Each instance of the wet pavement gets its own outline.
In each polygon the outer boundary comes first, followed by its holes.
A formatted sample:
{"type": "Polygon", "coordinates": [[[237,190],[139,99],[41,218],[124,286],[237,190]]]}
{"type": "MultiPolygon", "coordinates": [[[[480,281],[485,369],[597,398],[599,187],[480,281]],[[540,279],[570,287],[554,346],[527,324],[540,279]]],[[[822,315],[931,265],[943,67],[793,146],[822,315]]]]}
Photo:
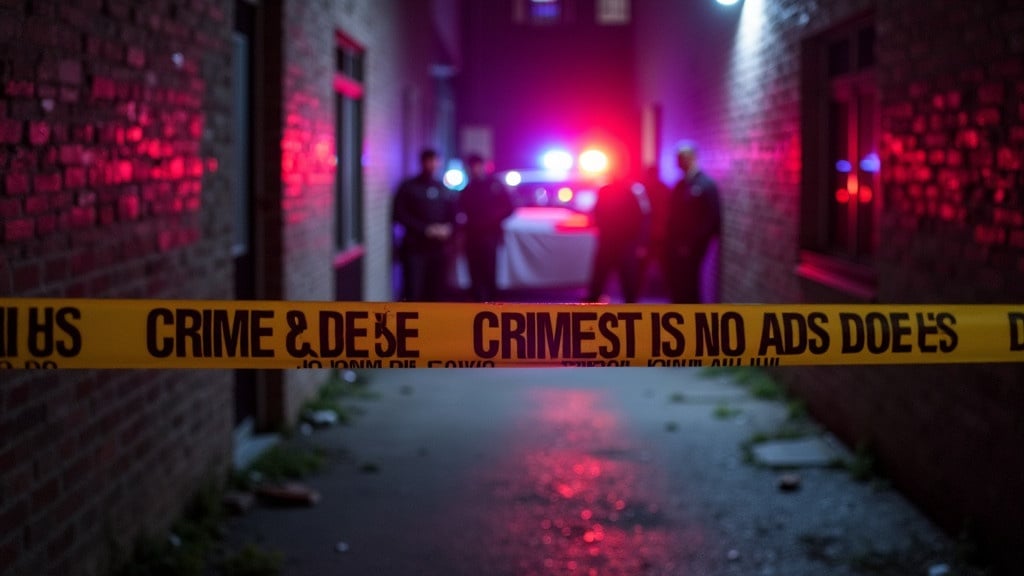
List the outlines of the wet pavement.
{"type": "Polygon", "coordinates": [[[970,573],[958,569],[955,545],[883,481],[857,482],[847,470],[835,466],[798,469],[799,488],[780,491],[779,480],[790,471],[754,466],[742,447],[758,434],[771,435],[789,422],[785,404],[756,400],[726,374],[703,369],[629,369],[383,370],[363,374],[378,397],[354,402],[365,412],[350,425],[319,430],[288,441],[322,447],[330,458],[324,470],[305,481],[324,496],[315,507],[255,509],[229,523],[228,546],[238,549],[247,542],[283,553],[285,575],[355,574],[360,575],[661,575],[718,574],[769,575],[970,573]]]}

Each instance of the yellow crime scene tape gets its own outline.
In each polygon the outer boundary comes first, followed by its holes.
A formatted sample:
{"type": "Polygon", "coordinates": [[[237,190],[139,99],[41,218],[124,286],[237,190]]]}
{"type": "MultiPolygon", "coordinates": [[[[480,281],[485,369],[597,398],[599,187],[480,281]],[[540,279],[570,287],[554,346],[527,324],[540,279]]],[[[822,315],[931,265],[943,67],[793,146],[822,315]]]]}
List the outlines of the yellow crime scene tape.
{"type": "Polygon", "coordinates": [[[322,368],[422,368],[549,366],[773,366],[1018,362],[1024,360],[1024,305],[653,305],[417,303],[0,298],[0,369],[241,368],[269,369],[322,368]]]}

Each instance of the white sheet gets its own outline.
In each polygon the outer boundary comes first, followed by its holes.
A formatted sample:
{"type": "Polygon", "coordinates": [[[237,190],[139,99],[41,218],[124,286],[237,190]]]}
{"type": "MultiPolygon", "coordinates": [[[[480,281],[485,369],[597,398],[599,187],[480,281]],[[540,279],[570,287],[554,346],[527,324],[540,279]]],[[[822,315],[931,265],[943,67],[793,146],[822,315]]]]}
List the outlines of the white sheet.
{"type": "Polygon", "coordinates": [[[588,285],[596,242],[596,237],[592,229],[558,230],[557,225],[576,214],[570,210],[556,207],[532,207],[519,209],[503,223],[505,243],[503,251],[499,252],[497,283],[500,288],[548,288],[581,287],[588,285]]]}
{"type": "MultiPolygon", "coordinates": [[[[504,235],[504,245],[498,249],[496,277],[497,286],[502,289],[547,288],[572,288],[588,286],[596,243],[595,231],[590,228],[559,230],[557,225],[578,214],[568,209],[559,207],[524,207],[519,209],[503,223],[504,235]]],[[[464,255],[460,253],[456,266],[456,282],[464,289],[470,285],[464,255]]]]}

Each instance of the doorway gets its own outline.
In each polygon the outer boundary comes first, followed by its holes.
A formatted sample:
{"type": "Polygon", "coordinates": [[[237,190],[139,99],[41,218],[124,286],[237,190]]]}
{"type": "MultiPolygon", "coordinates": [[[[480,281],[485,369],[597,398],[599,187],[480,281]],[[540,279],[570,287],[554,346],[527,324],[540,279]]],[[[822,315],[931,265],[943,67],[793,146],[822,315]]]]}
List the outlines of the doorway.
{"type": "MultiPolygon", "coordinates": [[[[234,299],[239,300],[255,299],[256,294],[256,267],[253,243],[253,230],[255,197],[253,171],[253,119],[252,108],[254,88],[253,73],[256,6],[243,0],[235,0],[235,20],[232,40],[232,130],[235,137],[233,141],[233,184],[232,197],[235,223],[232,241],[232,252],[234,272],[234,299]]],[[[239,369],[234,373],[235,426],[250,428],[254,426],[257,415],[258,403],[257,370],[239,369]]]]}

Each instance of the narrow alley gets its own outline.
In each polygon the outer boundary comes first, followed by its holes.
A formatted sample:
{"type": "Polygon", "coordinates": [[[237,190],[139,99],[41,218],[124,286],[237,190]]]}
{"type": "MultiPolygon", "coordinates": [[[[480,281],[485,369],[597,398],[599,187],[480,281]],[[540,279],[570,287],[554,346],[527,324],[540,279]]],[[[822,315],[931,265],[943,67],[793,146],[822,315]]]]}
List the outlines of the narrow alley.
{"type": "Polygon", "coordinates": [[[784,402],[756,399],[750,387],[737,384],[735,371],[644,369],[567,370],[527,369],[523,370],[384,370],[362,374],[372,398],[347,401],[361,413],[350,425],[319,429],[286,441],[289,449],[321,448],[328,457],[324,469],[304,480],[323,497],[312,507],[258,507],[230,522],[228,542],[234,549],[249,544],[282,554],[282,574],[468,575],[491,574],[786,574],[970,574],[958,565],[957,548],[880,477],[858,482],[851,471],[857,458],[832,441],[835,456],[823,466],[777,469],[753,463],[750,448],[755,441],[794,436],[829,439],[784,402]],[[781,490],[779,482],[797,477],[795,490],[781,490]]]}

